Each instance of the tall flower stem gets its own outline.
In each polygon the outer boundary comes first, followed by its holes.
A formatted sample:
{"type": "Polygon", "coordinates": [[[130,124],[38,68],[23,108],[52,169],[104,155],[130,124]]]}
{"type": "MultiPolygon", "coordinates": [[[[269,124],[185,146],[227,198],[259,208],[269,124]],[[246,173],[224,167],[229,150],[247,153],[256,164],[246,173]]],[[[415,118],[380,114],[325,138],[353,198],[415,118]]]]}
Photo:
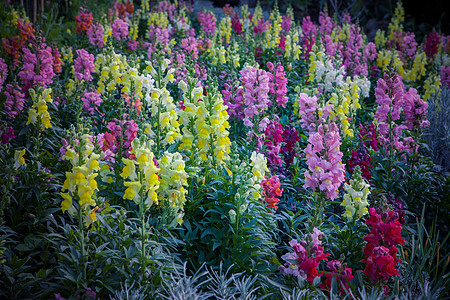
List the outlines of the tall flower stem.
{"type": "MultiPolygon", "coordinates": [[[[140,197],[139,214],[141,225],[141,265],[142,281],[146,280],[145,279],[145,271],[146,249],[146,240],[145,236],[146,234],[145,221],[144,192],[144,188],[142,185],[140,192],[140,197]]],[[[143,173],[141,169],[140,174],[140,180],[141,186],[143,183],[143,173]]]]}

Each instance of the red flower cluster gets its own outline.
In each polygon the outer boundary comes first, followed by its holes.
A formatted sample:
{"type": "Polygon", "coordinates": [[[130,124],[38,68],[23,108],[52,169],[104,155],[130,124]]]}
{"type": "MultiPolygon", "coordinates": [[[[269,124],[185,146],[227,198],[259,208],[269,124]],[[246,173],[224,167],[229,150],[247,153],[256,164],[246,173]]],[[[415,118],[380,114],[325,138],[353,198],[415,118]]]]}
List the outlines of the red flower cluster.
{"type": "MultiPolygon", "coordinates": [[[[379,278],[382,282],[386,283],[390,277],[399,275],[396,267],[400,261],[396,256],[398,244],[404,245],[405,241],[401,236],[402,226],[398,219],[398,214],[391,210],[385,213],[378,214],[374,208],[370,208],[369,212],[371,216],[366,222],[367,225],[371,225],[372,229],[368,235],[364,239],[367,243],[364,252],[366,258],[360,262],[367,263],[363,273],[371,279],[372,284],[376,283],[379,278]]],[[[384,290],[388,290],[386,286],[384,290]]]]}
{"type": "Polygon", "coordinates": [[[325,274],[326,280],[318,286],[328,291],[331,291],[333,277],[335,278],[339,291],[339,295],[344,295],[349,289],[348,283],[352,281],[353,277],[351,268],[347,268],[345,264],[343,265],[337,260],[332,260],[327,263],[327,267],[332,274],[325,274]]]}
{"type": "Polygon", "coordinates": [[[275,175],[270,178],[262,181],[261,180],[261,185],[263,188],[263,196],[267,203],[268,203],[268,207],[273,208],[275,212],[276,211],[278,207],[276,205],[280,200],[276,197],[281,197],[282,195],[283,189],[280,189],[281,185],[279,181],[278,175],[275,175]]]}
{"type": "Polygon", "coordinates": [[[114,9],[118,18],[122,19],[122,20],[126,18],[126,17],[130,17],[134,12],[134,5],[132,1],[128,1],[123,3],[116,2],[114,5],[114,9]]]}
{"type": "Polygon", "coordinates": [[[265,138],[264,145],[266,148],[265,154],[267,158],[269,168],[273,170],[282,172],[283,173],[287,173],[289,168],[293,162],[293,158],[297,155],[295,146],[299,140],[298,132],[291,124],[284,127],[277,121],[272,121],[267,126],[264,131],[265,138]],[[283,161],[279,154],[283,156],[285,165],[282,169],[283,161]]]}
{"type": "Polygon", "coordinates": [[[87,13],[87,11],[81,8],[80,9],[80,14],[77,16],[75,16],[76,24],[76,33],[86,33],[86,32],[91,26],[93,19],[92,13],[87,13]]]}
{"type": "Polygon", "coordinates": [[[440,37],[438,33],[434,32],[433,32],[428,35],[427,40],[425,46],[425,50],[427,57],[431,58],[431,60],[438,51],[438,46],[440,43],[440,37]]]}
{"type": "Polygon", "coordinates": [[[35,38],[33,24],[29,22],[25,22],[21,19],[17,19],[17,27],[19,30],[19,35],[8,38],[2,38],[2,48],[5,52],[6,55],[11,55],[13,63],[14,61],[13,69],[18,66],[22,48],[29,42],[33,42],[35,38]]]}

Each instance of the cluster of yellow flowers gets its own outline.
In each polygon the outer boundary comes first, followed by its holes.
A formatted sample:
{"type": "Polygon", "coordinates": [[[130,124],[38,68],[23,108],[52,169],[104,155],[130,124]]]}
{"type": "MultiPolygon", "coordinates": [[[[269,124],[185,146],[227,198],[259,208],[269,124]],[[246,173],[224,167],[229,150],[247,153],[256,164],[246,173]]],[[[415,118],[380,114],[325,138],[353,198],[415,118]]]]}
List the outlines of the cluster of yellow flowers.
{"type": "Polygon", "coordinates": [[[428,101],[432,95],[433,96],[436,93],[440,94],[441,88],[440,89],[441,83],[440,75],[436,74],[432,74],[425,80],[424,85],[424,92],[423,97],[422,97],[424,101],[428,101]]]}
{"type": "Polygon", "coordinates": [[[211,46],[207,49],[207,54],[210,60],[212,65],[215,66],[221,65],[226,63],[226,51],[220,39],[220,36],[216,34],[215,38],[213,38],[211,42],[211,46]]]}
{"type": "Polygon", "coordinates": [[[388,50],[384,49],[386,50],[381,50],[378,54],[377,61],[377,65],[381,68],[383,72],[387,71],[392,66],[395,71],[400,75],[403,76],[405,72],[404,73],[404,68],[403,63],[400,58],[397,50],[388,50]]]}
{"type": "Polygon", "coordinates": [[[130,93],[131,90],[136,97],[142,98],[142,92],[140,86],[139,73],[137,69],[130,66],[125,57],[120,54],[116,54],[114,50],[105,48],[102,53],[97,55],[95,61],[95,73],[100,74],[100,78],[98,84],[97,92],[102,94],[116,90],[118,85],[122,85],[121,93],[130,93]]]}
{"type": "Polygon", "coordinates": [[[361,175],[361,171],[359,166],[356,166],[351,181],[350,179],[350,184],[344,183],[344,189],[346,193],[344,195],[344,199],[341,204],[346,209],[342,216],[346,217],[349,220],[353,219],[355,214],[359,218],[369,213],[367,207],[369,204],[367,198],[370,193],[369,185],[361,175]]]}
{"type": "Polygon", "coordinates": [[[51,97],[52,89],[50,88],[45,89],[42,87],[38,87],[37,90],[30,88],[29,91],[32,101],[32,105],[28,112],[28,120],[26,125],[39,123],[40,129],[46,129],[51,127],[50,116],[48,109],[47,103],[51,103],[52,99],[51,97]]]}
{"type": "Polygon", "coordinates": [[[289,33],[286,37],[285,46],[285,58],[290,59],[291,62],[298,60],[301,52],[301,48],[299,44],[299,34],[297,30],[291,30],[289,33]]]}
{"type": "Polygon", "coordinates": [[[173,153],[166,151],[163,158],[159,161],[160,173],[159,171],[160,179],[160,185],[158,191],[160,200],[166,203],[171,208],[175,209],[176,220],[180,225],[182,222],[184,205],[186,198],[187,190],[184,188],[187,187],[187,179],[188,175],[185,170],[185,163],[180,153],[177,152],[173,153]]]}
{"type": "Polygon", "coordinates": [[[62,158],[69,161],[72,166],[71,172],[66,172],[66,179],[63,185],[61,195],[64,199],[61,207],[63,212],[68,211],[72,216],[76,210],[73,206],[73,199],[77,199],[79,204],[79,211],[85,218],[85,222],[88,226],[92,222],[96,222],[96,211],[98,208],[95,199],[95,192],[98,190],[96,178],[98,176],[99,164],[98,160],[101,156],[93,152],[94,146],[91,140],[91,136],[87,134],[83,134],[79,139],[72,139],[72,145],[67,146],[65,155],[62,158]]]}
{"type": "Polygon", "coordinates": [[[223,103],[222,95],[215,89],[208,91],[208,95],[198,102],[198,108],[196,112],[197,117],[196,128],[198,134],[199,132],[197,146],[199,150],[201,161],[206,162],[209,158],[218,165],[228,159],[230,150],[229,128],[227,108],[223,103]]]}
{"type": "Polygon", "coordinates": [[[264,32],[265,34],[265,40],[267,42],[262,45],[266,48],[273,49],[278,47],[280,43],[280,38],[282,18],[277,8],[275,8],[272,12],[270,16],[270,21],[271,21],[269,29],[264,32]]]}
{"type": "Polygon", "coordinates": [[[336,122],[340,128],[344,135],[344,137],[353,137],[354,133],[349,120],[353,120],[352,116],[360,106],[359,102],[360,90],[359,86],[348,79],[345,84],[339,87],[332,93],[330,98],[328,101],[329,104],[333,104],[333,108],[330,115],[330,120],[336,122]]]}
{"type": "Polygon", "coordinates": [[[182,95],[184,109],[179,112],[180,121],[183,126],[182,131],[183,134],[182,138],[182,142],[179,148],[180,150],[184,150],[193,153],[193,146],[197,144],[198,138],[197,125],[198,119],[197,112],[199,108],[198,102],[202,100],[203,96],[203,89],[196,86],[197,79],[187,76],[188,85],[185,81],[179,81],[178,87],[182,90],[183,96],[182,95]]]}
{"type": "Polygon", "coordinates": [[[150,94],[150,97],[146,97],[147,103],[152,116],[152,120],[153,124],[146,124],[145,133],[149,135],[158,145],[157,149],[159,152],[161,146],[172,144],[177,140],[181,139],[178,119],[178,115],[176,111],[176,107],[170,94],[166,87],[169,82],[174,82],[174,77],[173,75],[174,69],[168,67],[169,63],[168,59],[164,59],[161,64],[158,70],[155,70],[152,65],[148,62],[147,70],[149,70],[151,76],[156,79],[156,86],[152,87],[147,90],[147,94],[150,94]]]}
{"type": "Polygon", "coordinates": [[[231,22],[231,18],[230,16],[226,16],[222,18],[218,26],[218,33],[220,37],[220,40],[224,42],[225,45],[229,45],[231,41],[231,29],[232,31],[231,22]]]}
{"type": "MultiPolygon", "coordinates": [[[[261,192],[262,186],[261,188],[260,182],[266,178],[266,174],[269,174],[269,171],[267,167],[267,160],[262,153],[256,153],[254,150],[251,155],[251,161],[250,165],[252,168],[252,176],[250,180],[251,185],[253,188],[253,192],[251,195],[252,199],[257,200],[261,198],[261,192]]],[[[249,193],[251,190],[249,188],[249,193]]]]}
{"type": "Polygon", "coordinates": [[[391,19],[391,21],[388,26],[388,40],[393,41],[394,39],[394,33],[399,31],[403,31],[403,23],[405,19],[405,13],[402,2],[398,0],[397,5],[397,6],[391,19]]]}
{"type": "Polygon", "coordinates": [[[407,82],[413,82],[417,80],[420,80],[423,75],[424,77],[426,73],[427,57],[424,51],[421,50],[416,53],[411,69],[405,70],[403,77],[403,79],[407,82]]]}
{"type": "MultiPolygon", "coordinates": [[[[150,26],[150,25],[156,28],[156,27],[163,28],[167,28],[169,25],[169,21],[167,12],[162,11],[160,12],[151,12],[148,16],[148,26],[150,26]]],[[[148,37],[148,32],[147,35],[148,37]]]]}
{"type": "Polygon", "coordinates": [[[146,210],[150,208],[153,203],[158,204],[158,198],[157,191],[160,186],[159,178],[157,173],[161,170],[155,165],[153,152],[150,149],[150,145],[147,143],[141,143],[136,137],[132,143],[132,149],[131,153],[136,157],[136,160],[123,158],[122,160],[125,165],[120,176],[125,179],[129,179],[129,181],[125,181],[124,184],[127,188],[123,196],[124,199],[132,200],[138,205],[143,205],[143,209],[146,210]]]}

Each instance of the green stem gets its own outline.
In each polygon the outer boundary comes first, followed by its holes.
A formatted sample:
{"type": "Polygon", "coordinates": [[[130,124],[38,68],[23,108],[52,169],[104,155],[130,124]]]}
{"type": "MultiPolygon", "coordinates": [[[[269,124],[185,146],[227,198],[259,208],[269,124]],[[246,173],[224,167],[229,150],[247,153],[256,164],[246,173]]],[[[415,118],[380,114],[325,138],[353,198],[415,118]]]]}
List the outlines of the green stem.
{"type": "Polygon", "coordinates": [[[86,272],[85,255],[86,257],[85,250],[85,244],[84,229],[83,216],[82,212],[82,208],[80,205],[78,213],[78,219],[80,235],[81,247],[81,261],[82,275],[82,279],[83,283],[86,283],[86,272]]]}
{"type": "MultiPolygon", "coordinates": [[[[146,232],[145,227],[145,219],[144,198],[144,190],[143,186],[142,186],[140,192],[140,203],[139,208],[140,212],[141,232],[141,265],[142,281],[146,280],[145,279],[145,269],[146,245],[145,236],[146,232]]],[[[141,169],[140,174],[140,178],[141,186],[143,182],[143,173],[141,169]]]]}

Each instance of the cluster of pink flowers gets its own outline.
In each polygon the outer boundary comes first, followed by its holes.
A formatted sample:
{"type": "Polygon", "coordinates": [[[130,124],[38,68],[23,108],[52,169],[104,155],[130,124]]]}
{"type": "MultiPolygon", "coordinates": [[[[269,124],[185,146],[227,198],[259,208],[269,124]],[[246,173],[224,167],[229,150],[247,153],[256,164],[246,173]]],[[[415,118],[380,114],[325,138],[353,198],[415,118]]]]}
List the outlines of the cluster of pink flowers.
{"type": "Polygon", "coordinates": [[[349,284],[353,279],[352,271],[351,268],[347,268],[345,264],[341,264],[341,262],[337,260],[332,260],[327,263],[327,267],[329,271],[334,274],[330,274],[326,273],[325,276],[326,280],[318,286],[321,288],[330,291],[332,287],[332,283],[333,279],[336,280],[337,285],[340,295],[346,295],[349,290],[349,284]]]}
{"type": "Polygon", "coordinates": [[[24,85],[24,89],[27,90],[31,87],[37,84],[45,88],[54,81],[52,79],[55,74],[53,67],[53,60],[52,49],[43,42],[37,47],[36,53],[32,53],[29,48],[23,48],[23,64],[22,71],[18,72],[18,77],[20,77],[24,85]]]}
{"type": "Polygon", "coordinates": [[[206,35],[211,37],[214,36],[216,28],[216,18],[214,14],[210,12],[204,11],[202,11],[198,13],[197,17],[203,31],[206,35]]]}
{"type": "Polygon", "coordinates": [[[235,111],[243,111],[244,126],[251,127],[254,125],[252,121],[253,117],[263,113],[271,104],[269,97],[271,77],[272,74],[261,69],[253,68],[253,69],[240,71],[241,75],[241,82],[242,86],[237,90],[234,104],[224,101],[226,105],[229,105],[230,109],[235,111]]]}
{"type": "Polygon", "coordinates": [[[76,33],[85,33],[91,25],[93,20],[93,17],[91,11],[89,14],[86,9],[80,8],[80,14],[77,16],[75,16],[76,26],[76,33]]]}
{"type": "Polygon", "coordinates": [[[278,175],[275,175],[267,179],[261,181],[261,185],[263,188],[263,196],[269,207],[273,209],[273,211],[276,211],[278,207],[276,205],[280,200],[281,199],[277,198],[282,196],[283,189],[280,189],[281,185],[281,184],[279,180],[278,175]]]}
{"type": "Polygon", "coordinates": [[[403,144],[400,140],[404,129],[407,127],[401,124],[396,124],[395,121],[399,120],[404,100],[405,89],[402,81],[402,77],[395,73],[391,78],[386,73],[383,78],[378,79],[375,91],[376,101],[379,105],[374,116],[378,123],[378,128],[379,140],[383,146],[391,146],[395,145],[400,151],[404,148],[403,144]]]}
{"type": "Polygon", "coordinates": [[[83,103],[83,107],[84,111],[88,112],[89,114],[94,115],[94,111],[98,111],[98,107],[99,107],[102,101],[101,94],[94,92],[85,92],[85,93],[81,99],[83,103]]]}
{"type": "Polygon", "coordinates": [[[323,260],[328,261],[327,257],[330,253],[324,253],[324,248],[320,246],[322,242],[320,240],[325,234],[316,228],[313,228],[313,233],[306,235],[304,240],[298,242],[295,239],[290,241],[289,245],[293,248],[294,252],[283,255],[282,258],[286,263],[279,267],[282,275],[291,275],[302,278],[310,283],[312,283],[316,277],[322,276],[323,272],[319,274],[318,268],[321,261],[323,260]]]}
{"type": "Polygon", "coordinates": [[[6,110],[11,118],[16,118],[19,113],[23,110],[25,99],[24,100],[25,95],[19,88],[19,87],[11,85],[12,84],[7,84],[6,89],[4,93],[7,97],[4,104],[6,110]]]}
{"type": "Polygon", "coordinates": [[[253,29],[255,35],[261,35],[268,29],[270,25],[269,21],[265,21],[263,17],[259,19],[257,24],[253,29]]]}
{"type": "Polygon", "coordinates": [[[119,40],[124,39],[128,36],[129,32],[129,24],[121,19],[117,19],[116,21],[115,19],[111,26],[112,28],[112,34],[115,40],[119,40]]]}
{"type": "Polygon", "coordinates": [[[396,47],[400,52],[400,57],[404,63],[407,63],[409,59],[410,60],[414,60],[417,48],[418,43],[416,42],[414,33],[406,32],[395,32],[394,35],[394,39],[396,42],[396,47]]]}
{"type": "Polygon", "coordinates": [[[267,64],[268,69],[272,72],[272,77],[273,79],[270,84],[270,93],[274,94],[275,101],[279,107],[280,106],[285,107],[289,97],[286,97],[287,89],[286,87],[287,81],[286,75],[283,67],[279,61],[275,67],[273,63],[269,62],[267,64]]]}
{"type": "Polygon", "coordinates": [[[425,120],[427,113],[428,103],[424,101],[417,93],[416,89],[410,87],[409,91],[405,95],[404,100],[403,113],[406,119],[404,123],[409,130],[413,130],[425,127],[429,125],[429,121],[425,120]]]}
{"type": "Polygon", "coordinates": [[[394,74],[391,78],[385,73],[384,78],[380,78],[377,82],[377,87],[375,90],[376,101],[379,105],[375,114],[378,124],[378,134],[380,143],[386,147],[395,147],[400,151],[407,150],[411,153],[418,146],[412,137],[402,138],[403,131],[407,129],[412,130],[418,129],[426,126],[430,123],[425,120],[428,104],[421,99],[414,88],[410,88],[407,93],[403,84],[401,76],[394,74]],[[402,110],[405,117],[405,122],[400,122],[402,110]]]}
{"type": "Polygon", "coordinates": [[[0,92],[2,91],[4,82],[5,82],[6,78],[8,74],[8,67],[3,58],[0,58],[0,92]]]}
{"type": "Polygon", "coordinates": [[[87,35],[89,39],[90,44],[98,47],[102,47],[104,46],[104,42],[103,38],[104,30],[103,26],[100,24],[92,24],[88,30],[87,31],[87,35]]]}
{"type": "MultiPolygon", "coordinates": [[[[228,107],[229,114],[238,118],[244,120],[244,125],[248,127],[253,127],[253,120],[255,116],[263,114],[269,107],[275,103],[279,106],[285,107],[288,100],[286,96],[287,90],[286,86],[287,82],[283,66],[279,62],[275,65],[268,61],[267,66],[270,72],[257,68],[245,69],[239,72],[241,75],[240,80],[241,86],[237,88],[230,84],[224,83],[225,90],[222,91],[224,102],[228,107]]],[[[258,131],[265,131],[265,125],[263,128],[258,131]]]]}
{"type": "Polygon", "coordinates": [[[303,35],[301,36],[302,46],[303,50],[304,48],[305,58],[309,58],[309,54],[312,50],[312,46],[315,44],[315,40],[317,33],[317,26],[311,21],[310,16],[308,16],[302,20],[302,26],[301,24],[303,35]]]}
{"type": "Polygon", "coordinates": [[[6,127],[0,126],[0,139],[3,144],[9,144],[13,138],[14,139],[16,137],[15,134],[13,127],[6,127]]]}
{"type": "Polygon", "coordinates": [[[450,67],[449,65],[445,65],[441,67],[440,75],[441,77],[441,82],[442,86],[445,86],[450,89],[450,67]]]}
{"type": "Polygon", "coordinates": [[[301,122],[301,127],[309,132],[313,132],[316,131],[319,124],[325,124],[327,119],[330,114],[333,107],[332,105],[328,105],[324,107],[322,112],[323,113],[319,114],[319,107],[318,100],[316,96],[310,97],[304,93],[299,94],[299,113],[301,116],[300,124],[301,122]]]}
{"type": "MultiPolygon", "coordinates": [[[[370,278],[373,285],[379,280],[382,282],[387,283],[390,277],[399,275],[396,267],[400,261],[396,256],[397,252],[397,244],[405,245],[405,240],[401,237],[402,226],[398,219],[398,214],[392,210],[378,214],[374,208],[369,208],[370,217],[366,222],[366,224],[372,226],[372,230],[370,232],[364,239],[367,243],[364,252],[366,258],[361,261],[366,264],[364,271],[365,275],[370,278]]],[[[386,293],[390,289],[385,285],[384,288],[386,293]]]]}
{"type": "Polygon", "coordinates": [[[342,157],[343,155],[339,148],[341,144],[339,132],[336,123],[332,122],[327,125],[319,125],[316,132],[310,134],[305,152],[307,159],[308,170],[304,172],[305,178],[305,182],[304,187],[324,192],[327,199],[335,200],[338,196],[338,190],[340,186],[345,179],[345,169],[342,163],[342,157]]]}
{"type": "Polygon", "coordinates": [[[86,50],[82,49],[77,49],[76,52],[78,56],[74,61],[74,63],[75,77],[80,81],[85,80],[90,82],[93,78],[91,74],[95,72],[94,55],[87,52],[86,50]]]}

